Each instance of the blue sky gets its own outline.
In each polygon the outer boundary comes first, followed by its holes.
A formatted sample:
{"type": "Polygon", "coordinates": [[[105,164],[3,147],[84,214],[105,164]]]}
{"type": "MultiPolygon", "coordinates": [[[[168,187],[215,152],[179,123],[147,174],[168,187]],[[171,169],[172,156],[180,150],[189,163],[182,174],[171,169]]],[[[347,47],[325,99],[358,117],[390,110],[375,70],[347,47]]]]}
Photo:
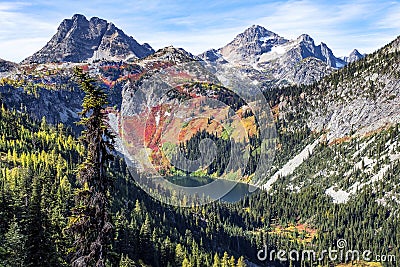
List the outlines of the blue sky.
{"type": "Polygon", "coordinates": [[[208,1],[197,1],[141,0],[129,1],[123,0],[57,1],[51,0],[23,1],[0,1],[0,58],[18,62],[43,47],[56,31],[59,24],[65,18],[71,18],[74,13],[83,14],[89,18],[95,16],[111,21],[129,35],[133,36],[140,43],[147,42],[156,49],[171,45],[183,48],[195,54],[200,53],[210,48],[218,48],[229,42],[239,33],[253,24],[258,24],[286,38],[293,39],[303,33],[311,35],[317,43],[324,42],[331,48],[336,56],[348,55],[354,47],[366,53],[372,52],[394,39],[400,34],[400,1],[374,1],[370,0],[350,1],[320,1],[316,0],[292,1],[208,1]]]}

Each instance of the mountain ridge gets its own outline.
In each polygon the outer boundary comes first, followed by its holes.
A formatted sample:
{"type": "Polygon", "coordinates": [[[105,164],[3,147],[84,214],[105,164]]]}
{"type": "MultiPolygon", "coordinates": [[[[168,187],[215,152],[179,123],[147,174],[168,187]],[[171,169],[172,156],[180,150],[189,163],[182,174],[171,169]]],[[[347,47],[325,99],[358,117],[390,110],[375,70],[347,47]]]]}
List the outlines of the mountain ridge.
{"type": "Polygon", "coordinates": [[[18,64],[10,61],[5,60],[0,58],[0,73],[7,73],[16,69],[17,69],[18,64]]]}

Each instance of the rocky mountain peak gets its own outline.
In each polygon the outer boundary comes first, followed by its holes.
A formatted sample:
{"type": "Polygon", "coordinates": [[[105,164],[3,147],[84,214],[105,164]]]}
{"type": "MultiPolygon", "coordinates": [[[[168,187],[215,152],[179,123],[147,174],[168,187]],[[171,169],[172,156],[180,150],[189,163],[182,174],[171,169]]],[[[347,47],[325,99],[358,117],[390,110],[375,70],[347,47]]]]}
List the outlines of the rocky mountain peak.
{"type": "Polygon", "coordinates": [[[312,37],[307,34],[302,34],[297,38],[297,42],[302,43],[300,42],[307,43],[314,45],[314,41],[312,37]]]}
{"type": "Polygon", "coordinates": [[[74,14],[72,18],[73,21],[87,21],[86,17],[84,15],[80,14],[74,14]]]}
{"type": "MultiPolygon", "coordinates": [[[[92,17],[91,19],[90,17],[90,22],[94,24],[107,23],[107,21],[103,19],[96,17],[92,17]]],[[[84,20],[85,19],[86,21],[86,17],[82,15],[74,15],[77,16],[82,16],[84,20]]],[[[112,24],[111,21],[110,24],[112,24]]]]}
{"type": "Polygon", "coordinates": [[[245,62],[254,62],[254,56],[260,55],[271,50],[272,47],[278,45],[288,42],[287,40],[261,26],[257,25],[252,26],[236,36],[233,41],[228,44],[217,51],[229,62],[235,62],[240,63],[245,62]]]}
{"type": "Polygon", "coordinates": [[[218,51],[219,50],[213,49],[209,49],[211,50],[208,50],[199,55],[199,57],[203,60],[207,62],[214,63],[218,63],[223,64],[228,63],[218,51]]]}
{"type": "Polygon", "coordinates": [[[140,45],[134,38],[127,35],[112,23],[97,17],[93,17],[88,20],[84,15],[76,14],[70,19],[65,19],[59,26],[56,33],[44,47],[33,55],[24,60],[22,63],[37,63],[60,62],[79,62],[98,59],[113,60],[124,60],[128,58],[143,58],[155,52],[148,44],[140,45]]]}
{"type": "Polygon", "coordinates": [[[364,55],[363,55],[356,49],[355,49],[350,53],[350,57],[358,59],[360,59],[364,57],[364,55]]]}
{"type": "Polygon", "coordinates": [[[259,41],[261,37],[262,38],[271,37],[275,37],[279,36],[275,33],[271,31],[270,31],[263,27],[258,25],[253,25],[245,30],[243,33],[239,34],[236,38],[246,38],[248,42],[249,41],[259,41]]]}
{"type": "Polygon", "coordinates": [[[253,25],[245,30],[245,31],[237,35],[234,39],[230,44],[235,44],[239,43],[243,44],[254,43],[257,45],[263,45],[264,43],[264,47],[267,43],[273,43],[280,39],[285,40],[277,34],[271,31],[270,31],[263,27],[258,25],[253,25]]]}
{"type": "Polygon", "coordinates": [[[362,54],[356,49],[354,49],[350,54],[348,57],[343,57],[343,60],[347,63],[349,63],[357,61],[365,57],[366,56],[362,54]]]}
{"type": "Polygon", "coordinates": [[[331,49],[323,42],[316,46],[313,38],[307,34],[302,34],[297,38],[295,42],[298,43],[298,50],[302,60],[303,59],[309,57],[313,57],[321,60],[327,64],[328,66],[336,68],[340,65],[345,65],[339,59],[335,57],[331,49]]]}

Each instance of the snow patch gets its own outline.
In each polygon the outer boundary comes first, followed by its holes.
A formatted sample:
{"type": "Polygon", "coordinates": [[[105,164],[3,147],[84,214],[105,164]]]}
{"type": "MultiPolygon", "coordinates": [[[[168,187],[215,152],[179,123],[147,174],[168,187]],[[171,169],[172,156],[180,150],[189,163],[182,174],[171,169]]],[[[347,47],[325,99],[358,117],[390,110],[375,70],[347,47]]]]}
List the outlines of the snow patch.
{"type": "Polygon", "coordinates": [[[266,40],[271,40],[276,38],[273,36],[269,36],[267,37],[261,37],[260,36],[259,41],[264,42],[268,41],[266,40]]]}
{"type": "Polygon", "coordinates": [[[349,199],[350,193],[347,192],[339,189],[339,190],[336,191],[334,188],[336,187],[334,186],[331,187],[327,189],[326,189],[325,193],[333,198],[333,202],[336,203],[346,203],[349,199]]]}
{"type": "Polygon", "coordinates": [[[274,53],[282,55],[283,54],[287,52],[287,47],[283,46],[275,46],[271,48],[271,53],[274,53]]]}
{"type": "Polygon", "coordinates": [[[300,153],[290,160],[268,180],[265,184],[260,187],[268,192],[272,187],[272,184],[276,182],[279,178],[288,176],[294,172],[296,168],[300,166],[312,153],[314,149],[320,141],[321,138],[320,138],[316,140],[311,144],[307,145],[300,153]]]}
{"type": "Polygon", "coordinates": [[[276,59],[280,57],[296,46],[296,43],[294,42],[290,42],[283,45],[272,46],[271,51],[270,51],[261,55],[259,59],[259,62],[268,62],[276,59]]]}
{"type": "Polygon", "coordinates": [[[158,112],[156,118],[155,116],[156,125],[159,125],[160,120],[161,116],[160,117],[160,112],[158,112]]]}
{"type": "Polygon", "coordinates": [[[362,145],[359,149],[359,150],[354,153],[352,158],[354,159],[355,158],[363,152],[368,146],[369,145],[373,142],[375,141],[375,137],[371,138],[368,142],[362,144],[362,145]]]}
{"type": "MultiPolygon", "coordinates": [[[[378,171],[378,173],[373,176],[370,180],[364,183],[356,182],[350,187],[350,193],[355,193],[359,190],[365,186],[376,182],[382,180],[389,169],[390,169],[391,165],[389,164],[386,165],[378,171]]],[[[395,155],[390,155],[390,161],[392,162],[400,159],[400,154],[393,154],[395,155]]]]}

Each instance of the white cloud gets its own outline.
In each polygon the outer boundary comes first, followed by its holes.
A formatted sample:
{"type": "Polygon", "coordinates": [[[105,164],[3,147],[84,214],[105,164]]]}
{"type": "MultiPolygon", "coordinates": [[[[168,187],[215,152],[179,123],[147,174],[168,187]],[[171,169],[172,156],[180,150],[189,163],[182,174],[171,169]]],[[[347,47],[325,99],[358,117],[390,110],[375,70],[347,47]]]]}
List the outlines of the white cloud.
{"type": "Polygon", "coordinates": [[[17,62],[30,55],[42,47],[54,32],[57,26],[49,22],[44,21],[43,18],[39,18],[26,14],[20,10],[30,5],[29,3],[21,2],[5,2],[0,4],[0,58],[17,62]]]}
{"type": "Polygon", "coordinates": [[[31,55],[42,47],[48,40],[48,38],[26,38],[22,39],[14,39],[6,41],[0,41],[0,58],[16,62],[20,62],[23,59],[31,55]]]}
{"type": "Polygon", "coordinates": [[[0,4],[0,11],[8,11],[18,9],[22,7],[28,6],[31,4],[28,2],[3,2],[1,3],[0,4]]]}
{"type": "Polygon", "coordinates": [[[383,29],[400,29],[400,4],[397,2],[391,4],[390,8],[385,16],[375,24],[380,28],[383,29]]]}

